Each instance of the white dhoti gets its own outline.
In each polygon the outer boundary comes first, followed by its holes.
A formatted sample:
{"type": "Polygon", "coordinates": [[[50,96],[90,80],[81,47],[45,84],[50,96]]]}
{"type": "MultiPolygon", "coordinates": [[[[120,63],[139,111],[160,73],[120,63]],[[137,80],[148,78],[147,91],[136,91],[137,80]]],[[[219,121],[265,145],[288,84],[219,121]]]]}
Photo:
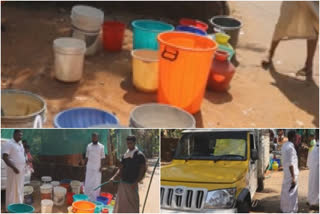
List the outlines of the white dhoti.
{"type": "Polygon", "coordinates": [[[308,191],[308,203],[312,206],[318,206],[319,204],[319,148],[317,143],[317,146],[310,152],[310,156],[308,160],[307,164],[309,168],[309,172],[308,191]]]}
{"type": "Polygon", "coordinates": [[[296,186],[290,192],[289,189],[290,189],[292,180],[290,175],[289,179],[285,179],[283,182],[282,186],[281,195],[280,207],[282,212],[287,213],[296,213],[298,210],[298,178],[297,176],[295,177],[296,181],[296,186]]]}
{"type": "Polygon", "coordinates": [[[87,167],[86,173],[84,190],[85,194],[89,197],[90,200],[92,200],[96,201],[96,199],[100,194],[100,188],[94,191],[94,189],[100,185],[101,185],[101,181],[102,173],[98,170],[100,169],[88,169],[87,167]]]}
{"type": "Polygon", "coordinates": [[[24,177],[25,175],[24,168],[25,170],[24,166],[19,167],[17,166],[15,167],[19,170],[19,174],[16,174],[11,168],[7,166],[7,172],[6,191],[6,209],[10,204],[15,203],[23,203],[24,197],[24,177]]]}

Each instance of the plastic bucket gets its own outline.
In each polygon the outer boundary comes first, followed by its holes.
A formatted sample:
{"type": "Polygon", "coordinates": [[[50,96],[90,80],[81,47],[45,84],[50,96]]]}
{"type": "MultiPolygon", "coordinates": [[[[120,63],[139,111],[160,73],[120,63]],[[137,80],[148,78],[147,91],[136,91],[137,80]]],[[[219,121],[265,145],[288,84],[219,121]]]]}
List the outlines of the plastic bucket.
{"type": "Polygon", "coordinates": [[[48,176],[42,176],[41,179],[42,183],[45,184],[50,184],[52,180],[52,177],[48,176]]]}
{"type": "Polygon", "coordinates": [[[148,104],[145,104],[135,107],[130,114],[130,126],[136,128],[166,128],[164,127],[171,128],[196,128],[196,123],[194,117],[189,113],[181,109],[167,105],[161,104],[152,103],[148,104]]]}
{"type": "Polygon", "coordinates": [[[159,75],[158,98],[159,103],[169,104],[183,109],[193,114],[199,111],[203,99],[208,78],[214,54],[217,48],[216,42],[206,37],[190,33],[180,32],[167,32],[159,34],[158,38],[160,45],[159,75]]]}
{"type": "Polygon", "coordinates": [[[73,197],[74,193],[72,192],[67,192],[67,197],[66,195],[67,199],[67,203],[68,205],[72,205],[73,201],[73,197]]]}
{"type": "Polygon", "coordinates": [[[85,42],[86,48],[85,55],[94,55],[96,52],[98,47],[99,41],[99,31],[95,32],[89,32],[83,31],[79,29],[73,27],[72,36],[72,38],[79,39],[85,42]]]}
{"type": "Polygon", "coordinates": [[[53,188],[54,192],[54,204],[58,206],[62,206],[65,202],[66,195],[67,191],[66,188],[58,186],[57,186],[53,188]]]}
{"type": "Polygon", "coordinates": [[[76,201],[75,203],[74,201],[72,205],[73,209],[73,213],[94,213],[94,211],[96,207],[97,206],[93,203],[88,201],[76,201]]]}
{"type": "Polygon", "coordinates": [[[137,20],[132,22],[133,30],[133,49],[149,49],[158,50],[159,46],[158,47],[157,37],[159,33],[167,31],[173,31],[175,27],[171,25],[163,22],[151,20],[137,20]]]}
{"type": "Polygon", "coordinates": [[[28,91],[24,91],[12,89],[1,89],[1,124],[2,128],[42,128],[42,124],[46,121],[46,101],[41,97],[28,91]]]}
{"type": "Polygon", "coordinates": [[[76,194],[80,194],[80,192],[81,182],[76,180],[72,180],[74,181],[71,181],[70,185],[72,189],[72,193],[73,192],[76,194]]]}
{"type": "Polygon", "coordinates": [[[107,197],[102,196],[98,196],[96,200],[103,203],[105,205],[107,205],[109,200],[107,197]]]}
{"type": "Polygon", "coordinates": [[[124,23],[115,21],[105,21],[103,25],[103,41],[104,49],[110,51],[119,51],[122,49],[122,45],[124,37],[125,28],[126,26],[124,23]]]}
{"type": "Polygon", "coordinates": [[[136,49],[138,50],[133,50],[131,53],[132,57],[133,79],[133,85],[139,90],[145,92],[153,92],[157,90],[158,88],[158,60],[159,62],[158,56],[158,52],[153,50],[143,49],[136,49]]]}
{"type": "Polygon", "coordinates": [[[206,32],[208,28],[208,25],[205,23],[199,20],[192,19],[186,18],[182,18],[181,20],[180,18],[179,24],[181,25],[188,26],[192,26],[202,30],[206,32]]]}
{"type": "Polygon", "coordinates": [[[95,211],[93,212],[97,213],[101,213],[101,211],[104,206],[104,204],[103,203],[98,201],[97,201],[92,202],[96,205],[95,211]]]}
{"type": "Polygon", "coordinates": [[[98,125],[108,124],[109,125],[118,125],[118,118],[114,115],[108,112],[99,109],[82,107],[84,108],[78,107],[80,108],[73,108],[60,112],[55,116],[54,121],[54,126],[57,128],[86,128],[98,125]]]}
{"type": "Polygon", "coordinates": [[[99,43],[99,35],[104,18],[104,14],[103,11],[93,7],[81,5],[77,5],[72,8],[71,15],[72,28],[73,30],[72,37],[75,38],[80,39],[84,41],[86,45],[86,55],[92,55],[96,53],[97,47],[99,43]]]}
{"type": "Polygon", "coordinates": [[[104,15],[103,11],[93,7],[82,5],[77,5],[72,7],[71,14],[71,18],[72,26],[73,26],[84,31],[91,32],[96,32],[100,29],[104,19],[104,15]]]}
{"type": "Polygon", "coordinates": [[[227,34],[231,37],[229,41],[229,42],[234,49],[236,48],[238,41],[239,33],[242,26],[242,25],[241,21],[229,16],[215,16],[210,19],[210,23],[212,24],[214,28],[214,32],[221,32],[221,31],[227,34]]]}
{"type": "Polygon", "coordinates": [[[32,213],[34,212],[34,208],[31,206],[27,204],[11,204],[9,205],[8,205],[7,209],[9,213],[32,213]]]}
{"type": "Polygon", "coordinates": [[[108,210],[108,213],[113,213],[113,211],[114,207],[110,205],[107,205],[103,207],[108,210]]]}
{"type": "Polygon", "coordinates": [[[60,186],[66,188],[67,192],[70,192],[70,184],[68,183],[60,183],[60,186]]]}
{"type": "Polygon", "coordinates": [[[52,213],[53,206],[53,202],[54,201],[50,200],[44,199],[46,200],[41,200],[41,213],[52,213]]]}
{"type": "Polygon", "coordinates": [[[111,193],[109,193],[101,192],[100,195],[101,196],[108,198],[108,204],[110,204],[112,200],[113,196],[111,193]]]}
{"type": "Polygon", "coordinates": [[[34,190],[32,186],[24,186],[24,203],[27,204],[31,205],[33,202],[33,192],[34,190]]]}
{"type": "Polygon", "coordinates": [[[73,200],[74,202],[79,201],[85,201],[89,200],[89,197],[87,195],[81,194],[77,194],[73,195],[73,200]]]}
{"type": "Polygon", "coordinates": [[[60,186],[60,182],[58,181],[52,181],[51,184],[53,187],[53,188],[59,186],[60,186]]]}
{"type": "Polygon", "coordinates": [[[51,184],[45,184],[41,186],[40,187],[41,198],[42,200],[45,199],[52,199],[52,189],[53,189],[51,184]]]}
{"type": "Polygon", "coordinates": [[[85,42],[79,39],[63,37],[58,39],[54,40],[53,45],[55,59],[54,63],[55,69],[55,76],[58,80],[66,82],[74,82],[79,81],[82,77],[83,72],[84,56],[86,48],[85,42]]]}
{"type": "Polygon", "coordinates": [[[198,28],[192,26],[188,26],[180,25],[176,27],[175,30],[177,31],[181,31],[193,33],[204,36],[208,35],[207,34],[206,32],[198,28]]]}

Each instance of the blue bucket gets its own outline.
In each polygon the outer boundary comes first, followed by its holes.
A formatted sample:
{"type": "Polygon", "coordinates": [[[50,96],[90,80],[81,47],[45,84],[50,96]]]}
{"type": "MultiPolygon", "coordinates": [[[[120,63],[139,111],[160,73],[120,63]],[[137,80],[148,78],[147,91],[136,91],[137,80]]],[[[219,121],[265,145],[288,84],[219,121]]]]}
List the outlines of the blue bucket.
{"type": "Polygon", "coordinates": [[[190,26],[186,26],[180,25],[176,27],[175,30],[177,31],[181,31],[193,33],[204,36],[208,35],[207,34],[206,32],[198,28],[190,26]]]}
{"type": "Polygon", "coordinates": [[[102,202],[104,205],[107,205],[109,200],[107,197],[99,196],[98,195],[97,199],[98,202],[102,202]]]}
{"type": "Polygon", "coordinates": [[[73,202],[80,201],[88,201],[89,199],[90,198],[86,195],[82,194],[76,194],[74,195],[73,196],[73,202]]]}
{"type": "Polygon", "coordinates": [[[92,201],[96,206],[95,210],[93,211],[96,213],[101,213],[103,207],[105,206],[102,202],[98,201],[92,201]]]}
{"type": "Polygon", "coordinates": [[[133,49],[147,49],[158,50],[159,46],[158,45],[157,37],[159,33],[167,31],[172,31],[174,30],[174,26],[160,21],[148,20],[136,20],[132,22],[133,30],[133,49]]]}
{"type": "Polygon", "coordinates": [[[119,122],[118,123],[118,118],[112,114],[105,111],[93,108],[79,107],[81,108],[72,108],[61,112],[56,115],[54,119],[54,126],[57,128],[86,128],[98,125],[113,125],[117,126],[119,122]]]}
{"type": "Polygon", "coordinates": [[[7,209],[9,213],[30,213],[34,212],[34,208],[32,206],[25,204],[10,204],[7,209]]]}

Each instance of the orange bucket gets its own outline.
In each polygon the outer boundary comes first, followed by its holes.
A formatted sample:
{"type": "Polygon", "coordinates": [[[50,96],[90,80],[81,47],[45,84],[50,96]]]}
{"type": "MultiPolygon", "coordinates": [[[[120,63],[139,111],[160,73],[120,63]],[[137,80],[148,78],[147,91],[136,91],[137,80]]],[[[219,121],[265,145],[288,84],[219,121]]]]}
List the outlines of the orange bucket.
{"type": "Polygon", "coordinates": [[[204,95],[213,57],[217,47],[216,43],[208,38],[194,34],[183,32],[166,32],[158,35],[158,40],[160,45],[159,54],[159,75],[158,98],[159,103],[169,104],[183,109],[193,114],[199,111],[204,95]]]}
{"type": "Polygon", "coordinates": [[[88,201],[77,201],[72,204],[72,212],[75,213],[94,213],[94,211],[96,207],[97,206],[93,203],[88,201]]]}

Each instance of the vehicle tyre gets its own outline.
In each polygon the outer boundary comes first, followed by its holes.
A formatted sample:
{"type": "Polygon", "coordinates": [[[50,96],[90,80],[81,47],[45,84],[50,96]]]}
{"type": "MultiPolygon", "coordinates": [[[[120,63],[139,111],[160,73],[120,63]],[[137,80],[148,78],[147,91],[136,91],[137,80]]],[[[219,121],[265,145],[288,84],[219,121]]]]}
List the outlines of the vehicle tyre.
{"type": "Polygon", "coordinates": [[[237,209],[238,213],[249,213],[250,211],[251,206],[251,202],[250,197],[248,197],[241,203],[237,203],[237,209]]]}
{"type": "Polygon", "coordinates": [[[264,178],[258,178],[258,185],[257,192],[262,192],[264,189],[264,178]]]}

